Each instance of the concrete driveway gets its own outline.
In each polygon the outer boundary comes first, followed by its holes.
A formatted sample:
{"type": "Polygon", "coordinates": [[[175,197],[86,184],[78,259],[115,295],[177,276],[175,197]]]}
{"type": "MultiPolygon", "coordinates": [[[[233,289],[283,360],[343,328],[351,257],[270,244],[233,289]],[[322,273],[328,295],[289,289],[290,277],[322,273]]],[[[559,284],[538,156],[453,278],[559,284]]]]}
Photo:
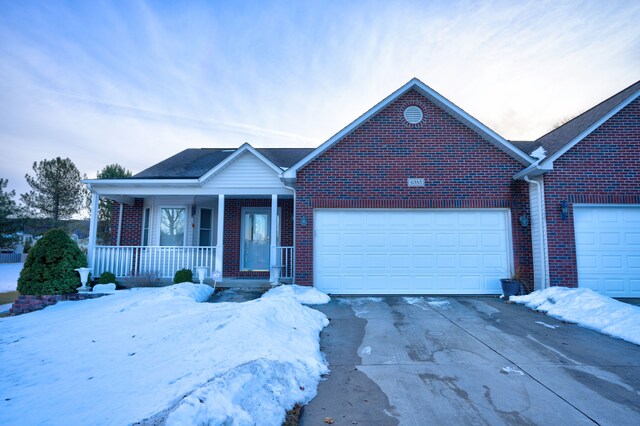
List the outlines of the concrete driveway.
{"type": "Polygon", "coordinates": [[[507,304],[497,298],[469,297],[434,298],[430,297],[385,297],[381,298],[333,298],[330,304],[316,308],[326,313],[332,322],[321,334],[321,345],[330,365],[331,373],[319,385],[317,397],[306,406],[301,421],[301,425],[325,425],[325,418],[331,417],[336,425],[438,425],[561,424],[570,425],[593,424],[611,425],[640,424],[640,347],[531,311],[521,305],[507,304]]]}

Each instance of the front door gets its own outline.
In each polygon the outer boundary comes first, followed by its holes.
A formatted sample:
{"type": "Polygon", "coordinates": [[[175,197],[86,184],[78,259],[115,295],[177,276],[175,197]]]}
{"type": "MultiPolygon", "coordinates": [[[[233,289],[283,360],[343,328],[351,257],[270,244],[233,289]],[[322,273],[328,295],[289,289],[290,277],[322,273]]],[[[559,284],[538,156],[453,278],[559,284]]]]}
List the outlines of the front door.
{"type": "Polygon", "coordinates": [[[245,208],[242,210],[241,237],[241,270],[265,271],[269,271],[270,245],[270,208],[245,208]]]}

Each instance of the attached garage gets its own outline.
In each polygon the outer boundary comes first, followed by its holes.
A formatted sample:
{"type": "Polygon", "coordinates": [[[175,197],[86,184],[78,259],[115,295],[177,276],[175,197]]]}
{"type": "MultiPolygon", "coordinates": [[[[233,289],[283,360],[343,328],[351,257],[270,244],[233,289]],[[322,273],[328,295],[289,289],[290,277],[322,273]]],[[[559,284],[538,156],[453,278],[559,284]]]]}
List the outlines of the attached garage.
{"type": "Polygon", "coordinates": [[[640,297],[640,206],[574,205],[574,219],[578,276],[578,287],[586,287],[605,295],[613,297],[640,297]]]}
{"type": "Polygon", "coordinates": [[[317,209],[314,212],[314,284],[320,291],[335,294],[501,294],[500,278],[510,277],[512,255],[510,213],[507,209],[317,209]]]}

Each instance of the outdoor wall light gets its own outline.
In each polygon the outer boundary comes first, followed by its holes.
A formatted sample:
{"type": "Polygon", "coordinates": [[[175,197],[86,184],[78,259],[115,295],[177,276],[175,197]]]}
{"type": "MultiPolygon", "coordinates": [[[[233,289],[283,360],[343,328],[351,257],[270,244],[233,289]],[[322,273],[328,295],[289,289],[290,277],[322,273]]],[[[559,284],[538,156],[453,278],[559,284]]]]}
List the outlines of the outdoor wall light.
{"type": "Polygon", "coordinates": [[[300,225],[304,227],[306,227],[308,224],[308,220],[306,215],[302,215],[300,221],[300,225]]]}
{"type": "Polygon", "coordinates": [[[562,201],[561,206],[561,219],[567,219],[569,215],[569,206],[567,201],[562,201]]]}
{"type": "Polygon", "coordinates": [[[519,218],[519,219],[521,226],[525,228],[528,227],[529,223],[529,219],[527,215],[526,214],[522,214],[519,218]]]}

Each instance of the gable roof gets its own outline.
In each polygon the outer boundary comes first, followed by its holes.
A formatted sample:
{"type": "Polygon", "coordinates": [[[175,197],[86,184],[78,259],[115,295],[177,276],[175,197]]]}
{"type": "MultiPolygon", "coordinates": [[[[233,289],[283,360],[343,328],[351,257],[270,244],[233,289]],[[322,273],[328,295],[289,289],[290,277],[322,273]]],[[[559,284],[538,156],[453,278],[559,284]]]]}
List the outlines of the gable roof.
{"type": "Polygon", "coordinates": [[[284,174],[284,178],[294,178],[297,171],[320,155],[346,136],[357,129],[373,116],[410,90],[415,90],[478,134],[484,139],[497,147],[522,164],[528,166],[535,161],[520,149],[502,137],[418,79],[414,78],[394,92],[343,129],[288,169],[284,174]]]}
{"type": "Polygon", "coordinates": [[[640,96],[640,80],[569,121],[539,138],[535,142],[546,150],[547,157],[539,164],[549,163],[554,161],[579,142],[627,105],[640,96]]]}
{"type": "MultiPolygon", "coordinates": [[[[203,176],[213,169],[219,166],[232,155],[236,154],[249,144],[245,144],[238,148],[211,148],[187,149],[164,160],[134,175],[132,179],[197,179],[203,176]]],[[[313,150],[312,148],[259,148],[254,149],[275,166],[283,170],[288,168],[313,150]]]]}

